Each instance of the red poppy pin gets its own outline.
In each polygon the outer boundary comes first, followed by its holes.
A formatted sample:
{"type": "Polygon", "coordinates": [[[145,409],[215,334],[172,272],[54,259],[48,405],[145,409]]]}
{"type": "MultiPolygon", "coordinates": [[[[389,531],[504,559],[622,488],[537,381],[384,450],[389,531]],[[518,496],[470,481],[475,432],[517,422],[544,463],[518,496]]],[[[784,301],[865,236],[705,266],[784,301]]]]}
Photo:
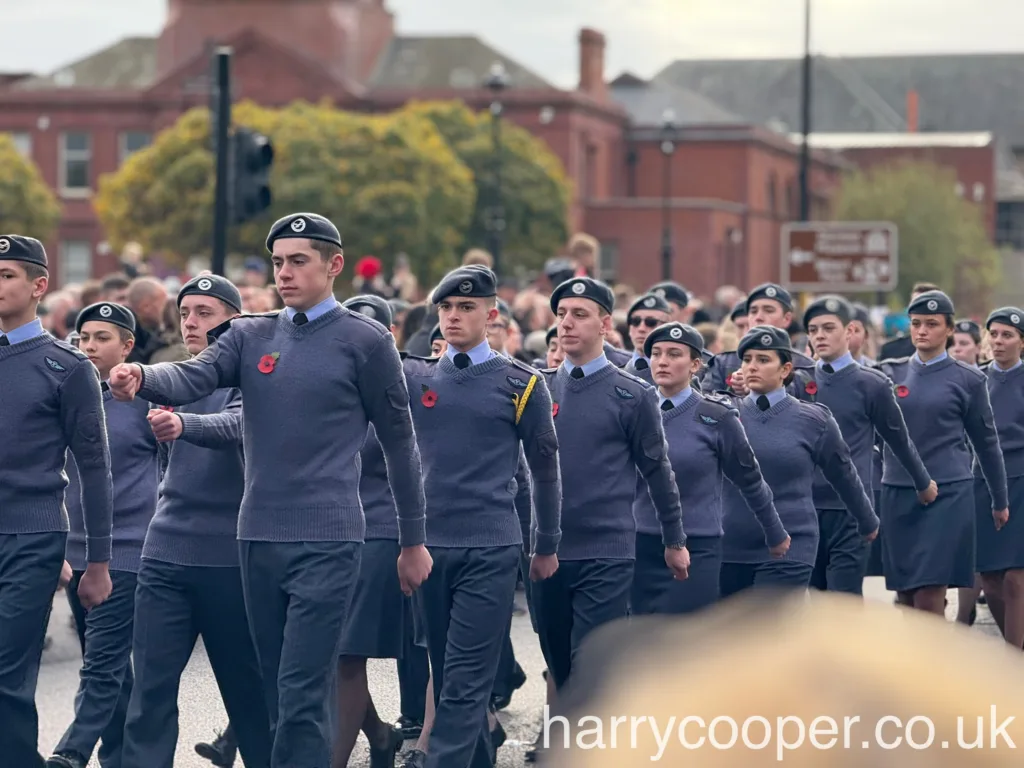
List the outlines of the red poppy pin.
{"type": "Polygon", "coordinates": [[[725,383],[727,387],[731,387],[732,383],[732,374],[729,374],[725,379],[725,383]]]}
{"type": "Polygon", "coordinates": [[[818,390],[816,383],[817,382],[811,381],[805,385],[805,391],[807,394],[812,396],[816,394],[818,390]]]}
{"type": "Polygon", "coordinates": [[[174,407],[168,406],[157,406],[157,409],[165,411],[172,412],[174,411],[174,407]]]}
{"type": "Polygon", "coordinates": [[[901,398],[906,398],[909,394],[909,389],[904,385],[899,385],[896,389],[896,394],[901,398]]]}
{"type": "Polygon", "coordinates": [[[273,372],[280,355],[276,352],[262,356],[258,364],[258,370],[264,374],[269,374],[273,372]]]}
{"type": "Polygon", "coordinates": [[[438,396],[436,392],[432,391],[427,385],[422,385],[422,391],[421,402],[425,408],[433,408],[436,404],[438,400],[438,396]]]}
{"type": "Polygon", "coordinates": [[[552,404],[552,418],[557,417],[559,409],[559,406],[557,402],[556,402],[552,404]]]}

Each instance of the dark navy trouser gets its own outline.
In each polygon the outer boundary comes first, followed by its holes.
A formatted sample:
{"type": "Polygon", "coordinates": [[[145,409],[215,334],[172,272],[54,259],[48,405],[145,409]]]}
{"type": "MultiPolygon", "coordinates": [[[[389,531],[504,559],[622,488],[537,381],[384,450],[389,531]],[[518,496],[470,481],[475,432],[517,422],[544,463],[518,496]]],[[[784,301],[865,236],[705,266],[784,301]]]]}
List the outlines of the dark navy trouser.
{"type": "Polygon", "coordinates": [[[713,605],[719,597],[721,562],[721,537],[687,537],[687,547],[691,558],[687,580],[677,580],[665,561],[665,548],[660,534],[636,533],[636,560],[631,592],[630,615],[680,615],[692,613],[713,605]]]}
{"type": "Polygon", "coordinates": [[[809,586],[813,565],[783,558],[760,563],[723,563],[721,569],[720,592],[723,599],[751,588],[765,588],[797,590],[805,590],[809,586]]]}
{"type": "Polygon", "coordinates": [[[491,768],[489,727],[487,721],[487,711],[509,618],[513,606],[521,545],[487,548],[431,548],[433,567],[431,574],[419,589],[427,625],[428,647],[433,674],[435,717],[426,764],[428,768],[491,768]]]}
{"type": "Polygon", "coordinates": [[[634,561],[621,559],[560,561],[558,569],[552,577],[532,584],[531,591],[541,648],[549,671],[558,689],[562,688],[570,676],[573,662],[585,637],[592,631],[605,624],[627,616],[634,570],[634,561]]]}
{"type": "Polygon", "coordinates": [[[810,583],[813,588],[822,591],[831,591],[859,595],[863,595],[863,581],[866,574],[870,550],[870,546],[859,533],[856,521],[846,509],[818,509],[820,537],[817,557],[810,583]]]}
{"type": "Polygon", "coordinates": [[[492,696],[510,696],[514,693],[513,683],[518,665],[511,639],[512,616],[510,613],[499,659],[499,664],[492,690],[492,696]]]}
{"type": "Polygon", "coordinates": [[[184,566],[143,558],[136,587],[133,650],[135,681],[128,708],[124,733],[123,768],[173,768],[178,736],[178,702],[180,679],[190,659],[198,637],[201,636],[246,768],[265,768],[270,765],[270,727],[257,660],[247,622],[239,567],[184,566]]]}
{"type": "Polygon", "coordinates": [[[55,748],[55,752],[72,752],[88,760],[99,742],[98,758],[102,768],[119,768],[122,763],[122,749],[125,718],[133,684],[131,657],[135,591],[137,576],[132,572],[111,570],[112,593],[103,603],[87,611],[82,607],[77,591],[83,572],[75,571],[66,591],[82,649],[83,658],[78,691],[76,695],[74,719],[55,748]]]}
{"type": "Polygon", "coordinates": [[[57,589],[64,558],[67,533],[56,532],[28,534],[0,534],[0,763],[29,768],[41,767],[44,761],[38,752],[38,714],[35,703],[36,688],[50,609],[57,589]]]}
{"type": "Polygon", "coordinates": [[[240,541],[241,576],[249,626],[258,659],[272,736],[271,768],[295,768],[330,766],[332,735],[328,697],[334,689],[341,636],[352,591],[359,572],[362,542],[280,542],[240,541]]]}
{"type": "Polygon", "coordinates": [[[425,699],[430,670],[427,650],[416,644],[416,634],[414,621],[412,615],[415,609],[410,598],[404,598],[406,617],[404,624],[403,651],[402,658],[397,661],[397,670],[400,693],[400,712],[403,717],[418,723],[423,723],[425,716],[425,699]]]}

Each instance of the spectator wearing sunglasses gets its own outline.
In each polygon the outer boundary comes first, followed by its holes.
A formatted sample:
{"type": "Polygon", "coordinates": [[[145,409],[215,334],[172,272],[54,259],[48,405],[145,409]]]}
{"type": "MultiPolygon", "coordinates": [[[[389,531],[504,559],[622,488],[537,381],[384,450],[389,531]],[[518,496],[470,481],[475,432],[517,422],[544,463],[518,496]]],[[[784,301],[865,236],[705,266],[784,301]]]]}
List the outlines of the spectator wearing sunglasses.
{"type": "Polygon", "coordinates": [[[645,340],[655,328],[669,322],[672,310],[666,298],[653,293],[649,293],[641,296],[632,303],[627,314],[628,331],[633,348],[633,356],[624,370],[652,384],[652,378],[649,359],[643,354],[645,340]]]}

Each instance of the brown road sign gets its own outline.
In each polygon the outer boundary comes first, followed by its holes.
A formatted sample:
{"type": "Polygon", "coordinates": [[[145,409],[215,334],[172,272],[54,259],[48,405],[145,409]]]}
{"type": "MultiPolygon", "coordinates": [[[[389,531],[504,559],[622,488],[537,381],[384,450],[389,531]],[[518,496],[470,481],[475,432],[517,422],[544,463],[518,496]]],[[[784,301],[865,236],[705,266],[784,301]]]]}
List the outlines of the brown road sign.
{"type": "Polygon", "coordinates": [[[782,228],[781,247],[781,283],[793,291],[848,293],[852,292],[894,290],[898,279],[898,234],[896,225],[886,222],[809,222],[784,224],[782,228]]]}

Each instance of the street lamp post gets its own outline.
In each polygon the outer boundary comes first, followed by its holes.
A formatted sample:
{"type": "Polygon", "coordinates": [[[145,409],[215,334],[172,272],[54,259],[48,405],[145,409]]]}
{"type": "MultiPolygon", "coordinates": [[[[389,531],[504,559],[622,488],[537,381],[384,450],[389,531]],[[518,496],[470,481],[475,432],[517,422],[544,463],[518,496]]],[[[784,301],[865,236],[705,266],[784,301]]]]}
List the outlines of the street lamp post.
{"type": "Polygon", "coordinates": [[[805,0],[804,41],[804,56],[802,64],[801,91],[801,128],[802,138],[799,173],[800,197],[800,220],[805,222],[810,220],[810,154],[809,139],[811,131],[812,69],[812,63],[810,46],[811,26],[811,0],[805,0]]]}
{"type": "Polygon", "coordinates": [[[671,181],[672,158],[675,150],[675,113],[670,109],[666,109],[663,115],[662,136],[661,149],[663,156],[662,227],[662,280],[668,281],[672,279],[672,273],[673,251],[671,225],[671,207],[670,203],[672,194],[671,181]]]}
{"type": "Polygon", "coordinates": [[[492,119],[493,157],[493,194],[492,203],[485,213],[485,225],[488,232],[489,246],[493,259],[494,273],[500,276],[503,239],[506,224],[502,191],[502,151],[501,120],[503,109],[500,96],[508,86],[508,76],[504,66],[500,61],[493,65],[485,82],[486,88],[492,93],[493,99],[490,108],[492,119]]]}

